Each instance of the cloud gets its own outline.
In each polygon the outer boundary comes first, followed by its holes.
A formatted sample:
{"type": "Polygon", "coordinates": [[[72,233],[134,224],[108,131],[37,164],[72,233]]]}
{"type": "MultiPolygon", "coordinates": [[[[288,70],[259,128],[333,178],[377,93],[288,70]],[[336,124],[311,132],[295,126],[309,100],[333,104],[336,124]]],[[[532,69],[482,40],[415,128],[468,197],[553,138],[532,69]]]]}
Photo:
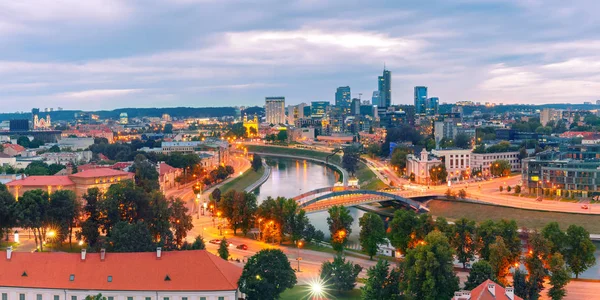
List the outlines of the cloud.
{"type": "Polygon", "coordinates": [[[142,89],[105,89],[103,90],[89,90],[73,92],[62,93],[55,95],[58,98],[85,99],[94,98],[114,97],[133,94],[142,92],[142,89]]]}

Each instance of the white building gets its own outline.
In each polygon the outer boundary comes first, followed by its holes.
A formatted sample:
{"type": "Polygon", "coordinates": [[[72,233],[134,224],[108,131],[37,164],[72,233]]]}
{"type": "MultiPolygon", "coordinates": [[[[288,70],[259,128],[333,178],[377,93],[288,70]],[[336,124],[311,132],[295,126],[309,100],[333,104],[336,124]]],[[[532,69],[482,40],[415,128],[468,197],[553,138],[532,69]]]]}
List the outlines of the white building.
{"type": "Polygon", "coordinates": [[[58,153],[51,152],[47,152],[40,155],[47,164],[55,164],[66,165],[70,163],[74,163],[81,164],[89,163],[91,160],[93,155],[91,151],[80,151],[76,152],[56,152],[58,153]]]}
{"type": "Polygon", "coordinates": [[[301,103],[297,105],[288,105],[287,110],[287,124],[292,125],[294,125],[296,120],[306,117],[304,115],[304,108],[308,105],[305,103],[301,103]]]}
{"type": "Polygon", "coordinates": [[[265,109],[266,121],[267,123],[276,125],[281,124],[285,124],[286,120],[285,111],[285,97],[265,97],[265,109]]]}
{"type": "Polygon", "coordinates": [[[441,160],[434,157],[430,157],[429,153],[424,149],[420,152],[420,158],[412,154],[407,155],[406,164],[407,172],[405,173],[409,175],[414,174],[415,182],[421,184],[430,184],[430,177],[429,170],[434,167],[442,163],[441,160]]]}
{"type": "Polygon", "coordinates": [[[471,149],[446,149],[444,150],[432,150],[432,154],[438,157],[443,157],[443,160],[450,179],[459,178],[462,172],[470,172],[471,164],[471,149]]]}
{"type": "Polygon", "coordinates": [[[89,148],[90,146],[94,144],[94,138],[83,137],[66,137],[68,138],[63,138],[58,141],[58,146],[59,144],[60,149],[70,149],[74,151],[81,150],[85,150],[89,148]]]}
{"type": "Polygon", "coordinates": [[[159,247],[156,252],[134,253],[84,253],[79,254],[54,252],[37,253],[6,251],[0,261],[0,294],[2,300],[83,300],[87,296],[101,294],[109,300],[236,300],[240,295],[237,284],[242,272],[241,268],[214,255],[205,250],[179,251],[161,252],[159,247]]]}
{"type": "Polygon", "coordinates": [[[505,160],[510,163],[512,172],[518,172],[522,169],[518,151],[514,152],[487,153],[471,153],[471,168],[473,172],[481,169],[483,176],[490,176],[490,167],[493,162],[497,160],[505,160]]]}

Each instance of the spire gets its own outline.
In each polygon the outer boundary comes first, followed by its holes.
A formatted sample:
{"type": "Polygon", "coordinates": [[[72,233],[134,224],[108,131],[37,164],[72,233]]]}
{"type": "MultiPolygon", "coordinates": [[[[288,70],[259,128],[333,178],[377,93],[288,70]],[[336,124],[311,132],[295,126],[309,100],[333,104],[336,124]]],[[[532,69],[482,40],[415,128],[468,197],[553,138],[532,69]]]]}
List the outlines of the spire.
{"type": "Polygon", "coordinates": [[[384,66],[383,70],[385,71],[386,69],[385,60],[384,62],[384,66]]]}

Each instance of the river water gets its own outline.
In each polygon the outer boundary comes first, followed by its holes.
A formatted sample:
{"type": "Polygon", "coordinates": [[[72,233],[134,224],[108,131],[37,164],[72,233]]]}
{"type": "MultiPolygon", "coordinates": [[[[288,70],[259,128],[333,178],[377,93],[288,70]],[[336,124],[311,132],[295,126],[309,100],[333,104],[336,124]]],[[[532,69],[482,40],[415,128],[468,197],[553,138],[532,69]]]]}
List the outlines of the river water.
{"type": "MultiPolygon", "coordinates": [[[[267,157],[267,163],[271,166],[272,172],[268,180],[255,191],[259,204],[269,196],[274,197],[282,196],[290,198],[311,190],[324,187],[333,186],[337,180],[338,173],[322,164],[312,162],[307,160],[271,157],[267,157]]],[[[327,223],[328,213],[325,211],[306,214],[315,228],[324,232],[327,238],[329,238],[329,231],[327,223]]],[[[352,225],[352,232],[349,237],[350,246],[357,243],[360,230],[358,223],[359,218],[365,213],[355,208],[349,208],[351,216],[355,219],[352,225]]],[[[597,264],[580,275],[580,278],[591,279],[600,279],[600,242],[594,242],[597,248],[595,255],[597,264]]]]}

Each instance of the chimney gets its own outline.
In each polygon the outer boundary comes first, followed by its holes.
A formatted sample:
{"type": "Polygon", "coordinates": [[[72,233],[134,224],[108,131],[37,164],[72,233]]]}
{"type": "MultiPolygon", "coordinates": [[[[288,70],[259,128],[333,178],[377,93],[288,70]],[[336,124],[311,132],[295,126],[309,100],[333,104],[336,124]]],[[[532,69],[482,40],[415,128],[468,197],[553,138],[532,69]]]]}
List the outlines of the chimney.
{"type": "Polygon", "coordinates": [[[8,246],[10,247],[7,247],[6,252],[6,258],[7,260],[11,260],[12,254],[12,250],[13,250],[12,246],[8,246]]]}
{"type": "Polygon", "coordinates": [[[156,255],[157,259],[160,259],[161,257],[162,252],[162,248],[161,247],[157,247],[156,251],[156,255]]]}
{"type": "Polygon", "coordinates": [[[495,283],[491,282],[490,281],[487,285],[487,288],[490,293],[495,297],[495,283]]]}
{"type": "Polygon", "coordinates": [[[82,249],[81,252],[81,260],[84,261],[86,260],[86,254],[87,250],[86,249],[82,249]]]}
{"type": "Polygon", "coordinates": [[[505,289],[505,293],[508,299],[509,298],[510,300],[514,300],[514,287],[506,287],[505,289]]]}
{"type": "Polygon", "coordinates": [[[100,251],[100,257],[101,261],[104,261],[105,260],[106,250],[107,249],[102,248],[100,251]]]}

